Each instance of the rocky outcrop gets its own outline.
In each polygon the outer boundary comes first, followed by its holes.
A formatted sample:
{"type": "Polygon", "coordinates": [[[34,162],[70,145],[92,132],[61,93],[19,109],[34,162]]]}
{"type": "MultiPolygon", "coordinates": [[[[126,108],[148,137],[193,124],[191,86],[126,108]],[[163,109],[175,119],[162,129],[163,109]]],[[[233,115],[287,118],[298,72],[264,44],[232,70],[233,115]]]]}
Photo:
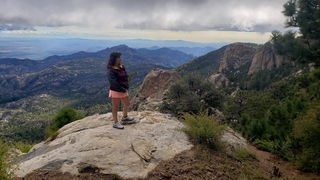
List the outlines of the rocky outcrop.
{"type": "Polygon", "coordinates": [[[211,75],[208,79],[210,83],[211,82],[215,88],[228,87],[230,83],[229,79],[224,75],[220,73],[215,74],[211,75]]]}
{"type": "Polygon", "coordinates": [[[223,142],[224,142],[226,148],[226,152],[229,154],[232,154],[235,150],[242,149],[248,150],[248,143],[246,139],[240,134],[234,131],[232,128],[228,127],[227,127],[222,135],[221,140],[223,142]]]}
{"type": "Polygon", "coordinates": [[[315,69],[316,71],[316,64],[314,63],[308,63],[308,67],[310,72],[314,71],[315,69]]]}
{"type": "Polygon", "coordinates": [[[237,69],[246,64],[251,62],[253,56],[256,50],[257,49],[250,44],[242,43],[235,43],[230,45],[229,45],[224,52],[223,58],[220,64],[219,68],[219,72],[221,73],[225,73],[228,71],[237,69]]]}
{"type": "MultiPolygon", "coordinates": [[[[232,154],[235,150],[242,149],[248,150],[248,143],[246,139],[240,134],[235,131],[231,128],[230,127],[226,127],[221,137],[221,142],[225,145],[225,149],[227,154],[232,155],[232,154]]],[[[213,116],[220,120],[221,121],[225,121],[226,119],[225,115],[220,110],[210,107],[212,108],[208,108],[208,115],[213,116]]]]}
{"type": "Polygon", "coordinates": [[[248,72],[248,74],[252,74],[259,71],[264,70],[272,70],[270,69],[276,68],[286,63],[288,63],[288,61],[286,57],[278,55],[275,54],[272,48],[272,44],[269,42],[266,43],[258,48],[254,56],[248,72]]]}
{"type": "Polygon", "coordinates": [[[111,113],[89,116],[85,118],[66,125],[59,130],[58,135],[54,140],[39,143],[32,148],[29,153],[16,160],[18,167],[14,174],[18,177],[22,177],[30,173],[35,170],[44,170],[51,171],[68,172],[72,174],[77,174],[85,172],[98,172],[102,174],[116,174],[124,178],[144,178],[148,172],[155,168],[160,161],[172,158],[177,154],[181,152],[189,149],[193,146],[188,140],[187,136],[182,132],[178,130],[184,125],[171,115],[152,111],[135,112],[128,113],[139,121],[137,124],[127,125],[124,130],[120,130],[112,128],[112,117],[111,113]]]}
{"type": "Polygon", "coordinates": [[[155,110],[159,107],[158,106],[162,101],[162,99],[165,93],[169,88],[171,84],[180,79],[180,75],[175,71],[171,70],[155,69],[148,73],[139,89],[139,90],[136,96],[132,98],[131,103],[132,103],[131,108],[131,109],[136,110],[155,110]]]}

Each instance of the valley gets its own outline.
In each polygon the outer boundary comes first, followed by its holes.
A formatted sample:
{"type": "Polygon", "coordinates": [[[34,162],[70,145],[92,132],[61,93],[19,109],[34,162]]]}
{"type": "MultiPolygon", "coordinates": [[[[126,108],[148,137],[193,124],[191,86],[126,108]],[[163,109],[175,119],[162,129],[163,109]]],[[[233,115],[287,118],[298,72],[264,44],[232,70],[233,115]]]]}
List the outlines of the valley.
{"type": "Polygon", "coordinates": [[[130,83],[132,94],[142,81],[145,75],[154,68],[161,68],[165,69],[172,68],[193,58],[194,57],[181,52],[165,48],[153,50],[143,49],[133,49],[124,45],[120,45],[93,53],[94,52],[80,52],[64,56],[51,56],[42,60],[16,59],[8,58],[4,59],[0,59],[0,102],[1,114],[0,118],[1,130],[1,136],[16,141],[21,141],[36,142],[43,139],[43,132],[45,127],[50,123],[53,116],[57,111],[65,107],[72,107],[81,111],[84,115],[88,115],[110,111],[110,106],[108,96],[108,88],[106,62],[109,53],[113,51],[121,51],[124,59],[124,64],[132,75],[130,83]]]}

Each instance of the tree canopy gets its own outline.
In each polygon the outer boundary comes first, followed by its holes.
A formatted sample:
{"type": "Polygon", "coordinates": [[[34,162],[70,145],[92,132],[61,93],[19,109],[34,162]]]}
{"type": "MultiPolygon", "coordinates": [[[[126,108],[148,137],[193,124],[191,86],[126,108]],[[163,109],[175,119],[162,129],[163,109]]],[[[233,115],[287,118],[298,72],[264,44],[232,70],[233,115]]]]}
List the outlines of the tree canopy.
{"type": "Polygon", "coordinates": [[[312,62],[316,63],[316,65],[320,66],[320,0],[289,0],[284,6],[283,14],[287,17],[286,27],[295,27],[299,29],[298,33],[290,31],[282,35],[279,31],[274,31],[272,34],[272,41],[274,45],[274,48],[278,54],[285,55],[294,60],[301,62],[312,62]]]}

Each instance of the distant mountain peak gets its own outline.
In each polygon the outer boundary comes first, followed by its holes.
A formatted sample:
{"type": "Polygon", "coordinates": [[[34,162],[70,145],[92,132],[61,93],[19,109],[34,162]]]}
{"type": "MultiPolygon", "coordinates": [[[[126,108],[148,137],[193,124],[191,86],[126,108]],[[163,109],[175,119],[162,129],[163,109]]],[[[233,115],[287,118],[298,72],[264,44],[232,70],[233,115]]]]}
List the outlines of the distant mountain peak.
{"type": "Polygon", "coordinates": [[[132,49],[130,47],[124,44],[122,44],[115,46],[111,47],[111,49],[117,49],[128,48],[132,49]]]}

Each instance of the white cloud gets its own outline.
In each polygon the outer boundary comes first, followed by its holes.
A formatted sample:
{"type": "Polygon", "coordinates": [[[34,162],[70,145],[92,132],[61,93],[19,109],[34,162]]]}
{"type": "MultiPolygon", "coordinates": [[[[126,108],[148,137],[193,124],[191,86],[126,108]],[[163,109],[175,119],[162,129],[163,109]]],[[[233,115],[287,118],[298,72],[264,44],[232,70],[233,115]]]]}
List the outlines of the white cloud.
{"type": "Polygon", "coordinates": [[[25,29],[29,30],[36,26],[52,27],[75,26],[85,28],[94,28],[103,31],[115,29],[163,30],[182,31],[206,31],[210,30],[239,31],[269,32],[275,29],[283,30],[284,16],[281,14],[282,6],[287,0],[187,0],[1,0],[0,13],[0,30],[4,30],[25,29]],[[11,28],[7,28],[9,23],[11,28]]]}

